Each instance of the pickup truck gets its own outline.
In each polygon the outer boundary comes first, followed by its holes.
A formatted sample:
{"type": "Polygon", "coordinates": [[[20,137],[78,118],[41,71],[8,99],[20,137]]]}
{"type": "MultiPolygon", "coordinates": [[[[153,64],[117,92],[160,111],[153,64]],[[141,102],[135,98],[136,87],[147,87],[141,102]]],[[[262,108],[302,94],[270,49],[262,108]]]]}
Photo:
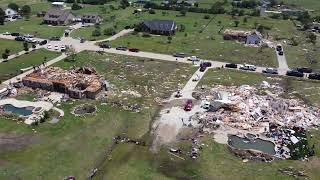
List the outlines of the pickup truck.
{"type": "Polygon", "coordinates": [[[256,70],[256,66],[254,65],[246,64],[242,64],[244,65],[240,65],[240,69],[245,70],[251,71],[255,71],[256,70]]]}

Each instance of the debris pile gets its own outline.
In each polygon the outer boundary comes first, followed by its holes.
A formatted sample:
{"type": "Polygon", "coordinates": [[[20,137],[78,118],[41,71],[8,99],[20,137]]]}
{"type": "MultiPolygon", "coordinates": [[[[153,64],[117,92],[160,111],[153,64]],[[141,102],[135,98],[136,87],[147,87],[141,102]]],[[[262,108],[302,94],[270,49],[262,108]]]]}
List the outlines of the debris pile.
{"type": "Polygon", "coordinates": [[[207,113],[199,114],[197,118],[199,118],[199,123],[203,124],[207,127],[218,124],[226,124],[229,126],[240,129],[253,130],[262,130],[262,132],[268,131],[270,123],[276,124],[280,126],[293,127],[301,127],[305,128],[319,125],[320,110],[315,107],[309,107],[296,99],[284,99],[275,94],[259,95],[257,89],[250,86],[245,85],[238,87],[233,87],[217,86],[210,90],[209,94],[203,95],[199,97],[206,97],[206,101],[210,101],[210,106],[207,113]]]}
{"type": "Polygon", "coordinates": [[[28,87],[44,89],[50,91],[54,91],[64,93],[68,95],[73,98],[88,98],[95,99],[98,94],[100,93],[104,86],[104,80],[102,76],[99,76],[94,68],[87,67],[83,67],[70,70],[64,70],[58,67],[49,67],[42,69],[38,69],[33,72],[22,79],[22,84],[28,87]]]}

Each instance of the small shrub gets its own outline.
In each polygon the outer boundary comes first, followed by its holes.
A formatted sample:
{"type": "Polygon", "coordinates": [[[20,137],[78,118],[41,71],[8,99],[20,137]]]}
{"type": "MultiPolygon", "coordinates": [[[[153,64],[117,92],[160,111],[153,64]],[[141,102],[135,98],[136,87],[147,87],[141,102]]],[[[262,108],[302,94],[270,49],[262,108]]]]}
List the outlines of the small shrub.
{"type": "Polygon", "coordinates": [[[204,19],[210,19],[210,15],[204,15],[204,19]]]}

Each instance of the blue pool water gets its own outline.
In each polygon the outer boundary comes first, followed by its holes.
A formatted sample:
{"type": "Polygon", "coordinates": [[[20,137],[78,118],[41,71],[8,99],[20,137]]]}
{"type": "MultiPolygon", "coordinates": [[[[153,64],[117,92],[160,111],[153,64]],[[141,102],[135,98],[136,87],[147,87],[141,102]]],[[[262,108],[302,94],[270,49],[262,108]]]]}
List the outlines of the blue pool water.
{"type": "Polygon", "coordinates": [[[32,111],[34,107],[27,107],[19,108],[14,106],[10,104],[6,104],[2,106],[4,107],[3,108],[5,112],[13,113],[18,115],[27,116],[31,115],[32,113],[32,111]]]}

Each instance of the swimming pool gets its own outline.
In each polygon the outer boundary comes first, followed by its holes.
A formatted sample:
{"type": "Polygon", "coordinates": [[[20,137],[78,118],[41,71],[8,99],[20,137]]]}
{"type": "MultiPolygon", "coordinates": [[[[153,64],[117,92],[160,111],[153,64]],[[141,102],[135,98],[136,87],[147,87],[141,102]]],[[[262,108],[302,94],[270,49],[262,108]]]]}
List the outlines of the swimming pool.
{"type": "Polygon", "coordinates": [[[23,116],[28,116],[32,114],[33,112],[31,111],[35,108],[33,107],[25,107],[19,108],[14,106],[10,104],[6,104],[1,107],[4,109],[4,112],[12,113],[23,116]]]}
{"type": "Polygon", "coordinates": [[[257,150],[268,154],[273,155],[275,154],[275,144],[270,141],[263,140],[259,138],[252,140],[247,139],[249,138],[242,138],[235,135],[231,135],[230,137],[229,135],[229,145],[235,148],[240,149],[248,150],[249,149],[257,150]]]}

